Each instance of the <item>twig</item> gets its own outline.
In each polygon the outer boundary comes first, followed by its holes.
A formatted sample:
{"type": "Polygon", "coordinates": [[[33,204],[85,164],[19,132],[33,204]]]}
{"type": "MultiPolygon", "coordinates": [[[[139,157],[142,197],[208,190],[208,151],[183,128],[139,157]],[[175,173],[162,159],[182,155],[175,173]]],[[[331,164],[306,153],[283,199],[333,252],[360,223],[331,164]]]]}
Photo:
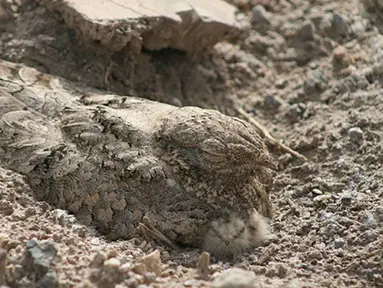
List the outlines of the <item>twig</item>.
{"type": "Polygon", "coordinates": [[[266,128],[257,121],[242,108],[240,107],[236,107],[237,112],[242,116],[249,122],[255,126],[262,138],[264,138],[271,144],[278,147],[285,152],[289,153],[295,157],[305,162],[307,162],[307,158],[298,152],[292,149],[286,145],[278,141],[268,132],[266,128]]]}
{"type": "Polygon", "coordinates": [[[139,226],[144,235],[148,238],[149,238],[147,234],[145,233],[149,233],[152,238],[159,240],[163,242],[173,248],[177,248],[178,247],[174,244],[162,233],[155,227],[152,221],[147,214],[143,218],[143,223],[139,223],[139,226]]]}
{"type": "Polygon", "coordinates": [[[115,64],[110,57],[110,62],[107,68],[106,67],[106,71],[104,77],[104,83],[107,87],[108,86],[110,82],[109,81],[109,77],[110,77],[113,66],[115,66],[115,64]]]}

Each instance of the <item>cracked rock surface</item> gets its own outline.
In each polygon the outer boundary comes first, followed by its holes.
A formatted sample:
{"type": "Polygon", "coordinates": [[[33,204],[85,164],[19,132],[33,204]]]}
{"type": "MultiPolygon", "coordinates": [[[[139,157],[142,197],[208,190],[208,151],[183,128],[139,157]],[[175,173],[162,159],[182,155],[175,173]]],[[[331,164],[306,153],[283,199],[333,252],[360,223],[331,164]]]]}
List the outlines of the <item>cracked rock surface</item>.
{"type": "Polygon", "coordinates": [[[40,2],[51,10],[60,14],[68,26],[77,30],[86,41],[99,41],[106,49],[116,52],[127,46],[129,42],[133,42],[137,49],[157,50],[169,48],[185,51],[192,55],[197,55],[214,45],[219,41],[226,40],[237,36],[240,32],[235,16],[235,7],[221,0],[206,1],[196,0],[159,1],[145,0],[134,1],[126,0],[94,0],[90,6],[87,0],[63,1],[51,1],[41,0],[40,2]]]}

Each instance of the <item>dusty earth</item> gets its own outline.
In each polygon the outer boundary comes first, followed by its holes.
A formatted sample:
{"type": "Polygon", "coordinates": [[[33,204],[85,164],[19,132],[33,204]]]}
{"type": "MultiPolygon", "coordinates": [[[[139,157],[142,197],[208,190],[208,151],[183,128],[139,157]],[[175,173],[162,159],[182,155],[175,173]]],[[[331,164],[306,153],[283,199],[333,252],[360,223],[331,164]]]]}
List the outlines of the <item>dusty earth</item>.
{"type": "Polygon", "coordinates": [[[238,106],[242,107],[280,140],[307,157],[306,163],[269,145],[281,168],[276,172],[271,196],[274,208],[270,237],[262,246],[229,262],[221,262],[213,258],[209,270],[195,267],[206,259],[199,250],[188,248],[175,251],[140,238],[127,241],[109,242],[90,227],[85,227],[72,216],[45,203],[36,201],[23,177],[5,169],[0,169],[0,248],[0,287],[287,287],[383,287],[383,90],[382,86],[383,66],[382,5],[380,1],[310,1],[236,0],[230,1],[240,9],[237,17],[246,31],[235,43],[219,43],[196,62],[192,62],[185,53],[173,50],[149,51],[132,51],[128,48],[107,57],[97,44],[84,43],[55,15],[31,1],[0,1],[0,57],[8,61],[24,63],[41,71],[123,95],[134,95],[178,105],[192,105],[217,109],[234,116],[238,106]],[[243,286],[230,283],[235,277],[225,277],[226,273],[242,275],[243,286]],[[235,267],[243,270],[230,270],[235,267]]]}

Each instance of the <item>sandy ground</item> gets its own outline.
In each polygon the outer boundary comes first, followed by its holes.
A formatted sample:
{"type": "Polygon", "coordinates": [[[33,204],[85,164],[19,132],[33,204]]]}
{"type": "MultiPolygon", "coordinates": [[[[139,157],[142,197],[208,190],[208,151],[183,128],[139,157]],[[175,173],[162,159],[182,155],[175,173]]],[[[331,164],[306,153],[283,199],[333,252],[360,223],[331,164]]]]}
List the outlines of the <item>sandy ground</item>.
{"type": "MultiPolygon", "coordinates": [[[[5,60],[25,63],[42,71],[121,94],[138,95],[178,105],[194,105],[218,109],[229,114],[235,114],[235,105],[241,105],[278,139],[307,157],[309,161],[304,163],[270,145],[280,169],[275,174],[272,196],[274,215],[271,225],[272,234],[265,243],[250,253],[238,256],[231,263],[213,260],[206,274],[195,269],[201,251],[192,248],[173,251],[141,239],[109,242],[90,227],[85,227],[72,216],[45,203],[36,201],[23,177],[3,168],[0,172],[0,283],[1,287],[261,287],[383,287],[383,91],[382,87],[383,61],[383,37],[379,31],[383,27],[378,15],[371,13],[359,1],[267,1],[232,0],[242,12],[237,16],[249,27],[242,39],[235,43],[220,43],[197,64],[190,63],[183,54],[175,51],[147,52],[135,58],[135,70],[123,69],[116,64],[111,72],[110,81],[105,82],[105,68],[111,65],[101,54],[85,52],[68,29],[46,11],[27,1],[2,2],[0,12],[0,56],[5,60]],[[221,275],[234,267],[249,271],[242,278],[246,280],[245,286],[236,286],[221,275]],[[60,41],[51,46],[50,37],[60,32],[60,41]],[[120,80],[127,74],[135,81],[122,84],[120,80]]],[[[117,63],[124,57],[122,53],[111,60],[117,63]]],[[[369,6],[379,2],[370,1],[369,6]]],[[[375,5],[371,11],[378,11],[375,5]]]]}

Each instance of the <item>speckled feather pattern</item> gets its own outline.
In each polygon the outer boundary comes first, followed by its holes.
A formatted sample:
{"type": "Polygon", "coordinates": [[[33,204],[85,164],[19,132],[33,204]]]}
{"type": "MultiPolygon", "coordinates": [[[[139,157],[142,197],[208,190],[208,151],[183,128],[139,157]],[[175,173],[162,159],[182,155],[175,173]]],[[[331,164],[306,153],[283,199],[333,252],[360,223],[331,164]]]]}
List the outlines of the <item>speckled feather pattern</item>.
{"type": "Polygon", "coordinates": [[[144,216],[149,217],[157,229],[172,242],[178,244],[199,246],[219,256],[237,253],[252,247],[264,237],[267,226],[262,217],[271,217],[271,206],[269,197],[272,181],[270,169],[273,165],[273,161],[262,139],[248,123],[237,118],[225,116],[219,112],[192,107],[179,108],[165,104],[129,97],[106,95],[96,90],[89,90],[86,96],[77,94],[74,84],[43,74],[39,76],[43,81],[29,88],[13,76],[23,66],[2,62],[1,67],[13,82],[1,81],[0,96],[0,160],[6,167],[26,175],[37,198],[73,212],[83,223],[95,226],[112,239],[133,237],[144,216]]]}

